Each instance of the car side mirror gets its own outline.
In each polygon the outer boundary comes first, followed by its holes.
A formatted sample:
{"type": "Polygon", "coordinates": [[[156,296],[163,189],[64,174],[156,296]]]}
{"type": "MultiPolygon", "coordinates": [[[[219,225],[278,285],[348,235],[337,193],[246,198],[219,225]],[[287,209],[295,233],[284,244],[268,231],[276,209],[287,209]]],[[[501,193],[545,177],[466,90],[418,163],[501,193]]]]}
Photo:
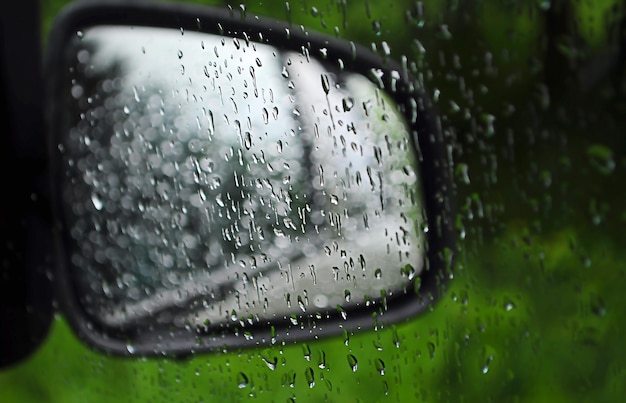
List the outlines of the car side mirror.
{"type": "Polygon", "coordinates": [[[57,257],[55,278],[57,300],[74,330],[87,344],[109,353],[184,356],[192,352],[282,343],[384,325],[426,311],[440,293],[449,273],[454,221],[451,193],[450,164],[432,103],[410,69],[353,43],[326,37],[286,24],[217,8],[118,2],[73,4],[57,19],[50,36],[44,65],[51,78],[47,87],[47,119],[49,124],[57,257]]]}

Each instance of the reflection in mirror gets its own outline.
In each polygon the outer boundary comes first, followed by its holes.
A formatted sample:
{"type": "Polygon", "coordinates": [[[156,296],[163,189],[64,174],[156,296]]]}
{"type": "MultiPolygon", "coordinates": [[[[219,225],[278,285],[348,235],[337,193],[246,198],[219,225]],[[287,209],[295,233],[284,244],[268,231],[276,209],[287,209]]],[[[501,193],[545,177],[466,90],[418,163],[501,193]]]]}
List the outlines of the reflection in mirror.
{"type": "Polygon", "coordinates": [[[73,280],[84,309],[99,322],[117,327],[141,324],[194,324],[200,326],[290,318],[362,306],[406,289],[422,269],[425,250],[422,203],[414,147],[401,114],[388,96],[363,75],[338,70],[304,54],[283,51],[267,45],[212,35],[153,28],[100,26],[83,31],[73,42],[68,69],[66,102],[72,113],[59,148],[63,154],[65,219],[70,235],[69,255],[73,280]]]}

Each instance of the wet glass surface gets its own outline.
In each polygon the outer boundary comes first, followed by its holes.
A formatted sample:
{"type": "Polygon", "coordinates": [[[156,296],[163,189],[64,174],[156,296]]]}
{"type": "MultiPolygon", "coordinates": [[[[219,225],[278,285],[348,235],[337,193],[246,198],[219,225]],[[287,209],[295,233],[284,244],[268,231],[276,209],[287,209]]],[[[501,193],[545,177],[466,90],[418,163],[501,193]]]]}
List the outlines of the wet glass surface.
{"type": "Polygon", "coordinates": [[[424,225],[415,150],[402,116],[391,99],[364,76],[331,69],[306,53],[282,52],[271,46],[224,37],[165,29],[130,27],[96,27],[82,31],[69,65],[67,102],[75,113],[61,147],[66,167],[63,191],[72,242],[70,258],[81,301],[92,315],[108,325],[142,323],[223,323],[245,317],[257,320],[357,306],[404,290],[423,267],[424,225]]]}

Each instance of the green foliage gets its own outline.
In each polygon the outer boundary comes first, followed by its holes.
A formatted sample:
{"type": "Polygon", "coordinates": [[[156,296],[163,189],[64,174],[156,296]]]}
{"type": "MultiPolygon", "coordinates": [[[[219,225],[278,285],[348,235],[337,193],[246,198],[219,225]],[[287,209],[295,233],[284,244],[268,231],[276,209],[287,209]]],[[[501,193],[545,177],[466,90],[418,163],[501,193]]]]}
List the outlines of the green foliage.
{"type": "Polygon", "coordinates": [[[77,341],[63,320],[57,320],[45,345],[28,361],[0,374],[4,402],[45,401],[73,402],[86,401],[240,401],[252,396],[261,401],[284,401],[292,397],[306,401],[379,401],[386,397],[392,401],[571,401],[575,400],[612,401],[626,391],[623,386],[626,351],[620,348],[626,333],[625,307],[620,285],[623,252],[601,242],[588,242],[584,256],[592,263],[580,258],[581,247],[575,245],[576,234],[568,231],[523,240],[521,229],[484,248],[481,258],[461,256],[456,276],[445,296],[431,312],[417,319],[369,332],[348,332],[349,337],[311,342],[302,347],[296,344],[222,354],[200,355],[186,361],[163,359],[126,359],[109,357],[93,352],[77,341]]]}

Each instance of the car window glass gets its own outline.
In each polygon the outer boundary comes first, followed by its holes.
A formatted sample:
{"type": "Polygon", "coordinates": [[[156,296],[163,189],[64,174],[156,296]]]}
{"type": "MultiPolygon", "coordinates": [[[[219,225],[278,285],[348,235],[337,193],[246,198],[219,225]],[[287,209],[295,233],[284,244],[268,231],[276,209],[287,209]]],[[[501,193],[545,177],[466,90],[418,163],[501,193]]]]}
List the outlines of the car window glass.
{"type": "MultiPolygon", "coordinates": [[[[309,1],[227,3],[237,18],[257,13],[292,22],[293,29],[317,30],[361,43],[402,63],[416,75],[436,105],[455,180],[454,191],[459,212],[455,223],[460,246],[454,251],[454,275],[441,301],[427,314],[393,326],[382,324],[370,332],[348,329],[337,338],[238,351],[192,355],[188,360],[156,359],[121,360],[93,352],[76,340],[61,317],[56,321],[47,343],[27,363],[0,373],[0,388],[14,401],[105,401],[129,399],[143,401],[238,401],[249,399],[272,401],[569,401],[616,401],[626,394],[623,345],[625,326],[623,229],[626,218],[622,180],[626,163],[623,131],[625,108],[624,27],[626,8],[621,1],[433,1],[309,1]]],[[[43,1],[44,18],[48,27],[63,2],[43,1]]]]}

